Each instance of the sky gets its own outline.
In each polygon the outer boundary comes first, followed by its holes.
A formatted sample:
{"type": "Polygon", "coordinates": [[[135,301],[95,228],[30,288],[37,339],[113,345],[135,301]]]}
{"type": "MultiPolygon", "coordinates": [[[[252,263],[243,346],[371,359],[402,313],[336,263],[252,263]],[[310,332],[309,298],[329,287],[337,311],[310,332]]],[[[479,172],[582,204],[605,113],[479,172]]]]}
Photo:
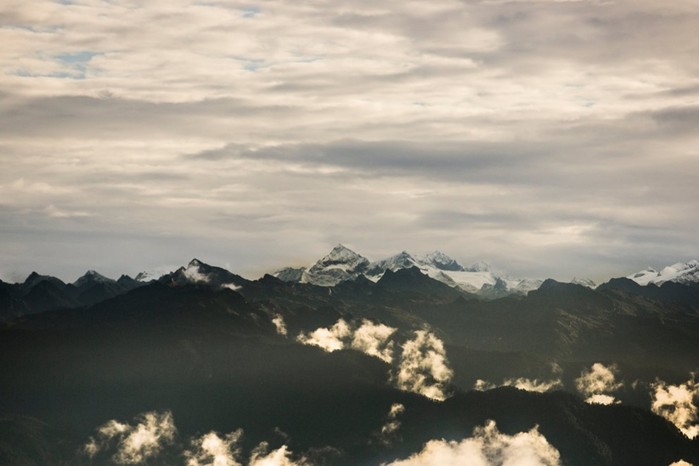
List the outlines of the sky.
{"type": "Polygon", "coordinates": [[[576,276],[600,280],[699,257],[699,3],[695,0],[531,0],[383,0],[235,1],[3,0],[0,4],[0,242],[0,280],[21,282],[33,269],[72,281],[89,268],[110,276],[184,264],[194,257],[251,278],[287,265],[309,265],[341,242],[374,261],[406,249],[417,254],[439,249],[467,265],[482,260],[513,275],[566,280],[576,276]]]}

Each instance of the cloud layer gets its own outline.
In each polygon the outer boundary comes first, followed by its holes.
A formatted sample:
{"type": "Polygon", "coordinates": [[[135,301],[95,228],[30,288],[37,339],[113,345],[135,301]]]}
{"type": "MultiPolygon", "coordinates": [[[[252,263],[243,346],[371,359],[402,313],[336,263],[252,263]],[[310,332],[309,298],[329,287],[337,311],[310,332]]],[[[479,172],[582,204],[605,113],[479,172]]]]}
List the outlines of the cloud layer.
{"type": "Polygon", "coordinates": [[[421,451],[404,460],[395,461],[383,466],[434,466],[457,465],[482,466],[556,466],[560,464],[560,454],[538,431],[536,427],[527,432],[522,432],[511,436],[499,432],[494,421],[490,421],[483,426],[474,429],[473,436],[460,441],[430,440],[421,451]]]}
{"type": "Polygon", "coordinates": [[[399,248],[424,252],[438,246],[465,263],[486,259],[517,275],[564,278],[582,274],[598,280],[699,255],[695,239],[699,219],[685,214],[699,209],[694,173],[699,169],[697,153],[699,12],[692,1],[455,1],[305,2],[298,4],[272,0],[257,4],[235,0],[133,2],[10,0],[1,4],[0,99],[0,198],[2,279],[16,279],[36,269],[71,279],[99,261],[113,277],[191,258],[230,263],[235,271],[252,277],[284,265],[309,263],[342,240],[371,257],[387,256],[399,248]]]}

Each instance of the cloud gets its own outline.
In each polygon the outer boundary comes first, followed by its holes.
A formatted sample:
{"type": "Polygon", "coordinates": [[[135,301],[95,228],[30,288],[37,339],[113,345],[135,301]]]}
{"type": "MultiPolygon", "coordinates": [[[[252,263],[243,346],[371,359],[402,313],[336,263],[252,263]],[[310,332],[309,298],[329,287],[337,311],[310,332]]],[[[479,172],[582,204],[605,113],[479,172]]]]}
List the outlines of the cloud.
{"type": "Polygon", "coordinates": [[[273,317],[272,322],[274,325],[276,329],[277,334],[284,336],[286,336],[288,332],[283,316],[282,316],[278,314],[273,317]]]}
{"type": "MultiPolygon", "coordinates": [[[[550,380],[529,379],[529,378],[520,377],[515,379],[505,379],[500,386],[509,386],[514,387],[520,390],[542,393],[554,390],[561,389],[563,385],[560,379],[550,380]]],[[[486,381],[479,378],[474,385],[474,390],[482,391],[496,388],[498,385],[486,381]]]]}
{"type": "Polygon", "coordinates": [[[494,421],[488,421],[484,426],[475,428],[472,437],[463,439],[459,442],[442,440],[430,440],[421,451],[404,460],[400,460],[389,463],[384,466],[438,466],[464,464],[475,466],[554,466],[560,465],[560,455],[556,448],[549,444],[545,437],[539,433],[536,427],[527,432],[522,432],[511,436],[499,432],[494,421]]]}
{"type": "Polygon", "coordinates": [[[399,389],[423,395],[434,400],[441,401],[447,398],[446,388],[454,374],[448,364],[443,342],[428,330],[416,330],[413,338],[402,343],[400,357],[394,361],[394,343],[393,339],[396,329],[383,324],[376,324],[364,318],[358,326],[347,322],[341,318],[331,328],[319,328],[309,333],[300,333],[297,338],[300,343],[319,347],[328,353],[344,349],[355,349],[390,364],[395,362],[390,379],[399,389]]]}
{"type": "Polygon", "coordinates": [[[135,425],[126,424],[112,420],[99,427],[97,437],[91,437],[83,449],[88,456],[92,457],[114,445],[117,451],[112,457],[113,461],[119,464],[138,464],[158,455],[164,446],[172,442],[176,433],[176,430],[171,412],[167,411],[162,413],[156,412],[148,412],[137,416],[135,425]]]}
{"type": "Polygon", "coordinates": [[[389,443],[401,426],[401,422],[397,419],[399,415],[405,412],[405,406],[399,403],[395,403],[391,405],[388,415],[386,417],[386,421],[382,427],[380,432],[381,438],[384,443],[389,443]]]}
{"type": "Polygon", "coordinates": [[[240,429],[225,435],[222,439],[216,432],[210,432],[197,439],[193,439],[192,444],[194,450],[185,450],[184,455],[187,460],[187,466],[242,466],[237,460],[240,454],[240,448],[238,443],[244,432],[240,429]]]}
{"type": "Polygon", "coordinates": [[[208,283],[210,279],[208,275],[204,273],[200,272],[199,265],[189,264],[183,271],[184,276],[190,281],[195,283],[199,282],[208,283]]]}
{"type": "MultiPolygon", "coordinates": [[[[184,455],[187,460],[187,466],[243,466],[240,461],[241,451],[239,443],[243,433],[241,429],[221,437],[214,431],[192,441],[194,451],[185,451],[184,455]]],[[[286,445],[271,451],[267,442],[262,442],[252,450],[247,466],[309,466],[303,458],[297,461],[291,460],[291,453],[286,445]]]]}
{"type": "Polygon", "coordinates": [[[307,345],[317,346],[328,352],[344,349],[354,349],[382,360],[387,363],[391,363],[393,359],[393,342],[389,340],[397,330],[384,324],[376,324],[364,318],[356,328],[343,319],[339,319],[331,328],[319,328],[307,334],[301,333],[296,340],[307,345]]]}
{"type": "Polygon", "coordinates": [[[583,395],[587,397],[585,401],[591,404],[598,404],[607,405],[620,402],[608,393],[621,389],[623,382],[616,382],[615,376],[618,371],[617,367],[614,365],[607,367],[600,363],[594,363],[588,372],[583,372],[580,377],[575,380],[577,390],[583,395]]]}
{"type": "Polygon", "coordinates": [[[0,54],[0,141],[0,193],[3,224],[0,249],[6,267],[25,272],[48,267],[60,275],[79,275],[95,261],[108,264],[106,273],[116,276],[163,264],[181,263],[181,254],[214,257],[236,264],[236,272],[252,277],[300,261],[310,261],[338,241],[351,241],[366,255],[388,256],[396,243],[409,250],[432,250],[436,244],[466,262],[482,259],[501,264],[516,275],[565,279],[583,273],[598,281],[699,253],[694,236],[699,220],[684,215],[699,208],[694,177],[697,109],[690,98],[697,95],[696,34],[699,14],[690,2],[496,1],[373,2],[369,4],[267,1],[257,9],[242,1],[120,3],[33,1],[0,4],[0,41],[8,45],[0,54]]]}
{"type": "Polygon", "coordinates": [[[371,356],[377,357],[387,363],[391,363],[393,359],[393,342],[389,340],[397,330],[384,324],[377,324],[365,319],[361,324],[354,332],[351,344],[351,348],[355,349],[371,356]]]}
{"type": "Polygon", "coordinates": [[[398,367],[392,377],[398,389],[420,394],[436,401],[443,401],[448,397],[447,386],[453,376],[453,371],[448,365],[443,342],[432,333],[426,330],[417,330],[413,339],[405,342],[402,346],[402,351],[398,367]]]}
{"type": "Polygon", "coordinates": [[[268,444],[264,442],[254,449],[251,455],[249,466],[309,466],[307,462],[303,458],[297,461],[293,461],[286,445],[285,445],[268,453],[268,444]]]}
{"type": "Polygon", "coordinates": [[[343,319],[339,319],[337,323],[330,328],[319,328],[308,334],[301,333],[296,339],[303,344],[308,345],[317,346],[327,352],[332,352],[340,350],[345,347],[345,340],[351,337],[352,332],[347,322],[343,319]]]}
{"type": "MultiPolygon", "coordinates": [[[[135,425],[120,422],[115,420],[111,420],[98,428],[96,436],[89,439],[82,449],[83,453],[92,458],[101,453],[116,451],[111,458],[116,464],[150,464],[168,446],[175,448],[174,439],[177,432],[171,411],[161,412],[148,412],[137,416],[135,425]]],[[[189,448],[183,450],[179,453],[186,461],[186,466],[270,466],[311,466],[304,457],[292,461],[292,454],[285,444],[270,452],[268,442],[262,442],[250,452],[250,459],[246,462],[241,461],[242,449],[240,444],[243,433],[242,428],[224,435],[212,431],[197,438],[189,439],[189,448]]]]}
{"type": "Polygon", "coordinates": [[[699,398],[699,385],[693,375],[691,379],[684,383],[677,385],[672,385],[660,380],[650,386],[653,388],[651,409],[654,413],[658,414],[674,424],[681,432],[689,438],[693,439],[699,435],[699,412],[697,401],[699,398]]]}

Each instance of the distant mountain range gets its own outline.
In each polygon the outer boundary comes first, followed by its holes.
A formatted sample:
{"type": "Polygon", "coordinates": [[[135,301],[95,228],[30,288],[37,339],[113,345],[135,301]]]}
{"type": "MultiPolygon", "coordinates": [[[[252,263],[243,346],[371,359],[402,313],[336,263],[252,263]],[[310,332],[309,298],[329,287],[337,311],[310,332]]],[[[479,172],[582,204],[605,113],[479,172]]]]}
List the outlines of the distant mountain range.
{"type": "Polygon", "coordinates": [[[383,260],[373,262],[339,243],[330,253],[308,268],[285,268],[274,273],[275,276],[285,281],[314,284],[321,286],[333,286],[344,281],[353,280],[362,275],[376,283],[386,272],[417,267],[423,273],[434,279],[467,292],[491,299],[512,294],[524,294],[539,287],[543,281],[535,279],[523,279],[510,277],[492,270],[489,264],[481,262],[465,267],[439,250],[419,257],[404,251],[383,260]]]}
{"type": "Polygon", "coordinates": [[[684,284],[699,283],[699,260],[693,260],[686,262],[682,262],[667,266],[658,271],[652,268],[648,268],[626,277],[641,285],[647,285],[651,284],[658,285],[668,282],[682,283],[684,284]]]}
{"type": "MultiPolygon", "coordinates": [[[[511,295],[524,295],[540,287],[544,280],[527,278],[515,278],[494,270],[486,262],[478,262],[466,267],[440,251],[418,256],[404,251],[388,258],[373,262],[339,243],[327,255],[308,267],[288,267],[274,272],[272,276],[289,283],[309,284],[324,287],[334,287],[344,282],[356,281],[361,277],[376,283],[388,272],[416,268],[420,273],[464,293],[483,299],[496,299],[511,295]]],[[[23,283],[10,284],[0,281],[0,321],[19,316],[60,308],[72,308],[91,305],[129,291],[152,281],[171,284],[202,283],[237,290],[251,281],[223,268],[209,265],[193,258],[188,264],[168,273],[153,271],[139,273],[135,278],[123,274],[116,280],[104,276],[93,270],[88,271],[73,283],[66,283],[55,277],[32,272],[23,283]]],[[[699,285],[699,261],[693,260],[666,266],[659,271],[649,268],[625,277],[641,286],[659,286],[669,282],[690,285],[699,285]]],[[[594,289],[598,287],[592,280],[574,278],[571,283],[594,289]]]]}

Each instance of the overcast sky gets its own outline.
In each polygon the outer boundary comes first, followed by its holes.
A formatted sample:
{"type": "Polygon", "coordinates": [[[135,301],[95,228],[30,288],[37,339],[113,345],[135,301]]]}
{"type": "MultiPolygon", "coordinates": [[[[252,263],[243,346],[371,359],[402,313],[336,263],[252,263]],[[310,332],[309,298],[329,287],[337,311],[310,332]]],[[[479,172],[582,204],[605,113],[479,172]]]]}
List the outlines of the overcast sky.
{"type": "Polygon", "coordinates": [[[184,263],[195,257],[252,278],[285,265],[306,265],[342,242],[373,260],[405,250],[417,253],[440,249],[466,265],[482,259],[515,276],[567,279],[577,276],[599,280],[699,257],[699,8],[697,0],[552,1],[360,0],[261,1],[101,0],[50,1],[2,0],[0,12],[0,279],[22,281],[32,269],[72,281],[90,267],[110,276],[184,263]]]}

